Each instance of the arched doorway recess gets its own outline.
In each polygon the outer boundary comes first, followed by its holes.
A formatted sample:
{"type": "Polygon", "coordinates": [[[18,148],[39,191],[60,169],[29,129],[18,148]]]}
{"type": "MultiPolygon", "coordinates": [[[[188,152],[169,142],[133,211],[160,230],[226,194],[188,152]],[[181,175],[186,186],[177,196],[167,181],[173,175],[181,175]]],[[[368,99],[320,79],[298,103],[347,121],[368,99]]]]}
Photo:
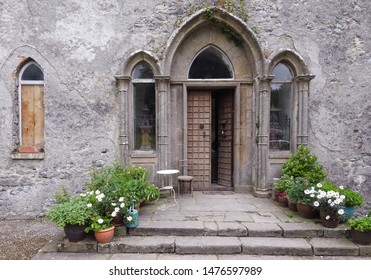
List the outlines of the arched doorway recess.
{"type": "Polygon", "coordinates": [[[260,79],[255,78],[264,76],[264,59],[259,45],[254,35],[242,21],[224,11],[216,9],[214,13],[214,17],[224,22],[242,37],[242,44],[237,46],[224,35],[218,27],[214,25],[203,16],[204,11],[200,11],[181,26],[172,38],[167,50],[163,63],[164,75],[169,77],[169,90],[168,101],[170,105],[169,134],[170,143],[169,153],[170,165],[175,166],[180,159],[189,159],[193,164],[192,171],[195,178],[195,190],[232,190],[242,192],[252,191],[258,185],[256,173],[258,168],[262,167],[265,163],[259,165],[257,159],[259,152],[255,140],[257,133],[255,124],[258,111],[256,100],[260,90],[260,79]]]}

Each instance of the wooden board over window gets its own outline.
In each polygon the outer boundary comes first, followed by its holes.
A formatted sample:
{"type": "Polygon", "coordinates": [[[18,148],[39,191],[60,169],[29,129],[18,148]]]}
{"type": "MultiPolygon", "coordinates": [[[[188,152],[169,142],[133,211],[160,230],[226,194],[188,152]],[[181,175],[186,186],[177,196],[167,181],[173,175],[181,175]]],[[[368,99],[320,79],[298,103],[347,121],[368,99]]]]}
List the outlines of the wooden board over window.
{"type": "Polygon", "coordinates": [[[22,146],[26,146],[43,148],[44,146],[44,89],[43,85],[22,85],[21,104],[22,128],[22,146]]]}

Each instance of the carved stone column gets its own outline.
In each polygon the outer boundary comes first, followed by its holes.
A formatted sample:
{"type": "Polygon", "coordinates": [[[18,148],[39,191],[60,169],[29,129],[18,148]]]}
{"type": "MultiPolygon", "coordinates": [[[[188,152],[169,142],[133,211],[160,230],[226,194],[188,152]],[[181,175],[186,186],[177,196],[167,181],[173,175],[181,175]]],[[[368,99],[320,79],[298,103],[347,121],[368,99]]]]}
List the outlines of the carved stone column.
{"type": "Polygon", "coordinates": [[[309,86],[310,80],[314,79],[314,75],[307,75],[305,76],[300,76],[296,77],[296,80],[298,88],[299,101],[298,108],[298,126],[297,145],[303,145],[308,146],[308,134],[309,112],[309,86]]]}
{"type": "Polygon", "coordinates": [[[171,167],[169,161],[169,127],[170,121],[169,117],[170,115],[169,110],[170,106],[169,89],[169,77],[165,76],[155,76],[157,91],[157,113],[158,126],[157,137],[158,159],[158,169],[167,169],[171,167]]]}
{"type": "Polygon", "coordinates": [[[254,190],[254,195],[260,197],[269,197],[271,193],[267,183],[268,167],[269,145],[269,134],[270,112],[270,96],[271,88],[270,83],[274,76],[268,76],[260,79],[259,84],[259,89],[257,109],[257,128],[258,130],[256,142],[257,146],[257,184],[254,190]]]}
{"type": "Polygon", "coordinates": [[[119,158],[124,167],[129,164],[129,132],[128,99],[128,91],[131,79],[130,77],[124,76],[115,76],[118,88],[119,96],[119,140],[118,138],[119,144],[119,158]]]}

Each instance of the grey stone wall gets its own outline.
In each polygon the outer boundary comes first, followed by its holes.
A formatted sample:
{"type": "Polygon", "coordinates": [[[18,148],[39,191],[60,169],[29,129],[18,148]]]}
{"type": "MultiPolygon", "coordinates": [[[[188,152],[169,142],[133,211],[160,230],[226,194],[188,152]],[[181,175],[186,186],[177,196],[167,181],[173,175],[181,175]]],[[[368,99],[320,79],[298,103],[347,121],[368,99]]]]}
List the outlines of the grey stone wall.
{"type": "MultiPolygon", "coordinates": [[[[169,0],[143,0],[139,1],[111,0],[68,0],[64,1],[50,0],[0,1],[0,207],[0,218],[30,218],[42,215],[53,201],[55,190],[63,183],[72,193],[81,190],[88,175],[88,169],[92,164],[105,165],[118,157],[118,98],[114,75],[120,73],[124,62],[136,49],[152,52],[161,62],[169,39],[179,25],[186,20],[192,7],[203,1],[169,0]],[[45,158],[41,160],[14,160],[9,156],[16,146],[18,137],[15,98],[17,93],[16,72],[23,58],[32,57],[43,69],[45,76],[45,158]]],[[[291,49],[300,54],[315,78],[311,83],[310,94],[310,146],[335,182],[360,191],[368,200],[367,207],[371,208],[371,103],[370,99],[371,77],[371,2],[367,0],[352,1],[340,0],[319,1],[315,0],[246,0],[247,27],[254,31],[267,59],[280,49],[291,49]]]]}

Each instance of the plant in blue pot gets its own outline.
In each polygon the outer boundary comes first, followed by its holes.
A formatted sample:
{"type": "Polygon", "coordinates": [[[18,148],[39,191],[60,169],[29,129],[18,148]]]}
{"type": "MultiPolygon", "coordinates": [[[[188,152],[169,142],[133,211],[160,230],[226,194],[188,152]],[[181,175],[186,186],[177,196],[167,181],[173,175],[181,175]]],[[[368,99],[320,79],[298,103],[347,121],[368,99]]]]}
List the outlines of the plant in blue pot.
{"type": "Polygon", "coordinates": [[[355,211],[356,207],[362,207],[364,202],[364,199],[362,195],[357,192],[351,190],[343,187],[344,186],[340,186],[339,188],[339,192],[340,194],[345,196],[345,200],[344,215],[343,214],[339,222],[343,223],[347,222],[353,215],[355,211]]]}

